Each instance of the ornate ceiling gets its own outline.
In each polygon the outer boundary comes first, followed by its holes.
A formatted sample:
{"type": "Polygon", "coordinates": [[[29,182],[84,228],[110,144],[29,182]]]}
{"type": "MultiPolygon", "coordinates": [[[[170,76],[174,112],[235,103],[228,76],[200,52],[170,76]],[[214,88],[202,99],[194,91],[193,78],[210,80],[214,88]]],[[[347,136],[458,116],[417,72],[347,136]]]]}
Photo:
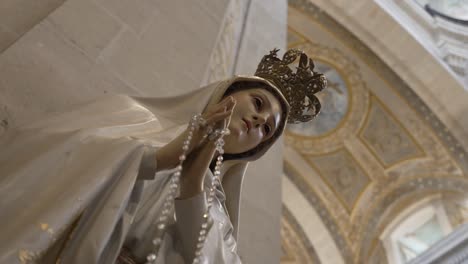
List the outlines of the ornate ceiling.
{"type": "Polygon", "coordinates": [[[324,111],[310,124],[290,126],[286,134],[285,161],[285,178],[283,182],[283,202],[284,206],[282,223],[283,247],[282,263],[386,263],[385,251],[380,239],[384,231],[400,213],[418,201],[436,195],[440,196],[450,217],[451,224],[455,227],[466,221],[461,211],[467,209],[455,206],[454,199],[465,198],[464,194],[468,187],[468,162],[466,153],[432,111],[408,86],[363,43],[328,15],[306,0],[291,0],[289,4],[288,33],[288,46],[302,49],[314,59],[321,72],[325,73],[330,82],[329,87],[320,96],[324,111]]]}

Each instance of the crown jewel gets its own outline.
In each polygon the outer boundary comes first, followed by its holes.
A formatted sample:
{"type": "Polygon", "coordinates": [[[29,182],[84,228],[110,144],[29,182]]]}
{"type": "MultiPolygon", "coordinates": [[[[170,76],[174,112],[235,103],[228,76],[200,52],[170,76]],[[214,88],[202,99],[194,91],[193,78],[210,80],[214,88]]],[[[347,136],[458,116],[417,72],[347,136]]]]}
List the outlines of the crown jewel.
{"type": "Polygon", "coordinates": [[[314,71],[314,63],[303,51],[296,49],[290,49],[284,54],[282,60],[277,57],[277,53],[280,49],[273,49],[269,54],[264,56],[258,66],[255,75],[273,82],[281,91],[290,105],[290,114],[288,119],[288,123],[297,123],[309,121],[320,113],[321,105],[318,99],[314,94],[324,89],[327,85],[327,81],[324,75],[314,71]],[[296,73],[293,72],[288,65],[295,61],[299,55],[300,57],[296,73]]]}

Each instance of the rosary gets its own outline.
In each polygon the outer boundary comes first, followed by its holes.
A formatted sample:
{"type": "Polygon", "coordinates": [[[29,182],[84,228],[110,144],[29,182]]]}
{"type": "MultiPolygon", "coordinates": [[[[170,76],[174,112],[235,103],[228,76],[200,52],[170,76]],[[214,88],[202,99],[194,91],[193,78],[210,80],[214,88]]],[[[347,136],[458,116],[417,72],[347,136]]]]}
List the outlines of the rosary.
{"type": "MultiPolygon", "coordinates": [[[[183,142],[182,153],[179,157],[179,163],[171,177],[169,185],[170,190],[162,207],[162,212],[158,220],[156,237],[152,241],[154,248],[153,252],[147,255],[147,260],[146,264],[154,264],[157,258],[157,253],[162,243],[162,239],[164,235],[167,224],[168,217],[179,189],[181,172],[183,163],[186,158],[186,154],[189,148],[193,135],[194,130],[197,128],[206,126],[206,120],[199,114],[193,116],[189,124],[188,134],[186,140],[183,142]]],[[[219,179],[221,166],[223,159],[222,155],[224,152],[223,148],[224,144],[223,136],[229,134],[229,130],[227,128],[223,129],[214,129],[210,126],[208,126],[206,135],[204,135],[203,139],[216,140],[216,151],[220,154],[217,158],[214,174],[207,200],[208,203],[206,212],[203,215],[203,221],[198,236],[194,259],[192,263],[197,264],[201,261],[202,250],[207,234],[207,230],[210,220],[209,213],[215,194],[215,188],[221,184],[219,179]]]]}

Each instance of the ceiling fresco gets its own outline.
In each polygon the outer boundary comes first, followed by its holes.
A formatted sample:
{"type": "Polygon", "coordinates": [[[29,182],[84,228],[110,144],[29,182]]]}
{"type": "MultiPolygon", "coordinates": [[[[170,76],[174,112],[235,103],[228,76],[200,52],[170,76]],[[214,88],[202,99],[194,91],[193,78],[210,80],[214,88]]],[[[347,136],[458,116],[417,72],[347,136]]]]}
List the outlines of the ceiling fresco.
{"type": "Polygon", "coordinates": [[[349,98],[347,83],[341,74],[337,70],[337,69],[328,63],[316,60],[315,62],[315,71],[323,73],[326,77],[328,82],[328,89],[326,89],[317,95],[320,101],[326,101],[331,103],[323,105],[319,116],[312,122],[293,124],[289,126],[290,131],[305,136],[319,136],[334,130],[339,124],[342,121],[348,110],[349,98]]]}
{"type": "MultiPolygon", "coordinates": [[[[330,81],[329,87],[320,96],[324,111],[310,124],[289,126],[285,136],[287,153],[298,153],[295,157],[285,155],[285,174],[318,215],[331,239],[322,243],[333,243],[338,252],[342,263],[387,263],[386,252],[380,238],[385,230],[400,213],[422,199],[436,195],[443,197],[445,209],[451,217],[450,221],[453,227],[468,221],[466,217],[467,208],[454,203],[454,199],[463,199],[468,183],[468,164],[466,153],[434,114],[408,86],[363,43],[319,8],[306,0],[289,0],[288,47],[303,49],[330,81]]],[[[323,245],[314,244],[311,236],[303,232],[313,221],[294,215],[301,208],[293,208],[295,203],[288,203],[283,212],[283,263],[329,263],[323,259],[330,253],[320,249],[323,245]],[[291,246],[292,233],[302,245],[291,246]]]]}

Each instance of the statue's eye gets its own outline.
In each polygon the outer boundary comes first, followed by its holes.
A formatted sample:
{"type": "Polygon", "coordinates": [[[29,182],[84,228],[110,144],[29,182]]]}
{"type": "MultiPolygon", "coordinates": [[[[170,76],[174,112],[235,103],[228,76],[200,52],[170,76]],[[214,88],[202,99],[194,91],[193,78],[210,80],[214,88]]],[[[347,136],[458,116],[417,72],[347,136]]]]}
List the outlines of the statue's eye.
{"type": "Polygon", "coordinates": [[[268,135],[271,130],[271,127],[268,125],[263,126],[265,127],[265,135],[268,135]]]}
{"type": "Polygon", "coordinates": [[[255,104],[258,111],[260,109],[263,103],[262,100],[257,97],[255,97],[254,100],[255,100],[255,104]]]}

